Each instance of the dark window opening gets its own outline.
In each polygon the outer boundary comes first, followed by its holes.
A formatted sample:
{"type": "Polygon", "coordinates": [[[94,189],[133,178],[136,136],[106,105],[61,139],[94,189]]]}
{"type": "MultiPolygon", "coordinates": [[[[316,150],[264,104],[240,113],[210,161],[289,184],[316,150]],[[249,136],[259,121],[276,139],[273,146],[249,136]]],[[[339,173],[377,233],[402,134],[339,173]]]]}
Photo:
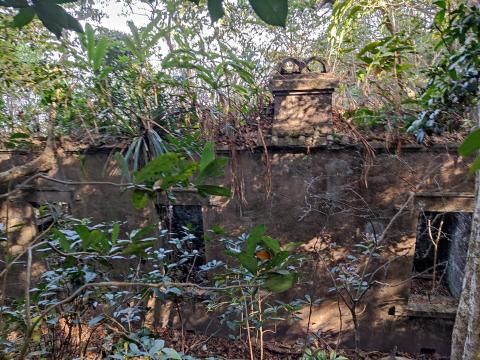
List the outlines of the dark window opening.
{"type": "Polygon", "coordinates": [[[434,355],[436,354],[436,350],[435,349],[427,348],[421,348],[420,353],[426,355],[434,355]]]}
{"type": "Polygon", "coordinates": [[[435,212],[427,211],[420,213],[417,230],[417,235],[413,267],[413,277],[411,291],[411,295],[449,297],[458,298],[461,291],[468,246],[472,216],[472,213],[456,212],[435,212]]]}
{"type": "Polygon", "coordinates": [[[191,281],[200,280],[198,272],[192,270],[197,270],[200,266],[205,264],[205,254],[204,231],[202,208],[200,205],[158,205],[157,208],[161,222],[161,228],[167,231],[168,237],[168,247],[173,248],[177,259],[183,256],[186,260],[179,266],[179,270],[191,281]],[[190,254],[186,257],[185,258],[185,254],[190,254]]]}

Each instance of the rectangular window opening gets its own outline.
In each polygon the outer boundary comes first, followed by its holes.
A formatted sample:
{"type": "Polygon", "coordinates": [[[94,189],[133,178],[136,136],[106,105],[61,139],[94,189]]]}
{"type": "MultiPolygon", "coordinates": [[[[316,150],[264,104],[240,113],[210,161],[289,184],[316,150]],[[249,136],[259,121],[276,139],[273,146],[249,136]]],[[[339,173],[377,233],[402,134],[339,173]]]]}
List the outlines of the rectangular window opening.
{"type": "MultiPolygon", "coordinates": [[[[468,247],[472,217],[472,213],[462,212],[449,212],[423,211],[419,216],[412,274],[413,279],[411,285],[409,303],[432,305],[438,306],[439,312],[445,306],[455,306],[461,292],[468,247]]],[[[430,312],[435,312],[435,308],[430,308],[430,312]]]]}
{"type": "Polygon", "coordinates": [[[202,205],[178,205],[158,205],[157,208],[161,223],[161,228],[167,231],[169,243],[165,245],[175,251],[175,257],[176,261],[182,261],[178,268],[190,281],[201,281],[201,274],[197,271],[200,266],[205,264],[205,252],[204,231],[202,205]]]}

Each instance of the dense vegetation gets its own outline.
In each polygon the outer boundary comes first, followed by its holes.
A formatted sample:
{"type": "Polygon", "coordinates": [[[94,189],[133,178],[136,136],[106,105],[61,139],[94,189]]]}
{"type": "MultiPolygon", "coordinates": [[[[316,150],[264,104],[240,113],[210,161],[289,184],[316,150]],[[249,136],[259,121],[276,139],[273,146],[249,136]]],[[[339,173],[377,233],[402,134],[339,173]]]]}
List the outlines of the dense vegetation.
{"type": "MultiPolygon", "coordinates": [[[[5,149],[32,150],[56,140],[81,145],[121,144],[126,146],[114,157],[125,181],[124,187],[133,189],[132,203],[141,210],[159,191],[173,197],[174,189],[194,190],[202,195],[241,196],[236,190],[212,185],[211,179],[222,175],[227,159],[215,156],[214,144],[226,144],[231,147],[258,145],[256,137],[270,122],[268,82],[278,62],[286,57],[305,59],[314,56],[324,58],[341,82],[334,99],[338,120],[363,133],[387,133],[386,140],[414,137],[421,143],[433,134],[469,130],[475,125],[471,113],[479,95],[480,61],[480,11],[478,6],[452,0],[390,1],[343,0],[237,1],[134,0],[122,1],[125,13],[141,11],[147,20],[143,25],[130,22],[123,32],[102,26],[107,15],[102,10],[109,1],[0,1],[0,136],[5,149]]],[[[297,280],[297,269],[305,259],[294,253],[295,244],[281,245],[259,225],[239,239],[232,239],[219,228],[215,230],[235,266],[216,261],[201,265],[194,280],[191,273],[199,255],[189,228],[181,234],[156,234],[152,226],[123,234],[120,224],[92,224],[87,220],[59,218],[35,240],[25,252],[31,267],[32,251],[44,253],[48,267],[39,284],[27,288],[24,299],[2,300],[1,344],[5,358],[30,356],[68,358],[86,356],[90,340],[99,330],[106,338],[100,346],[106,357],[122,359],[130,357],[188,359],[184,348],[172,350],[147,329],[148,311],[152,297],[179,309],[182,300],[203,291],[211,294],[206,308],[222,312],[222,322],[247,340],[251,359],[254,355],[253,338],[259,340],[260,358],[264,359],[263,335],[265,322],[294,318],[297,310],[320,301],[306,296],[288,303],[267,302],[272,293],[287,291],[297,280]],[[132,268],[121,282],[115,275],[111,263],[127,259],[132,268]],[[88,332],[88,341],[73,335],[59,342],[57,331],[63,327],[88,332]],[[213,272],[214,284],[201,275],[213,272]]],[[[345,265],[351,277],[339,286],[345,291],[364,295],[370,288],[359,258],[345,265]]],[[[308,328],[303,359],[342,358],[332,349],[331,355],[309,348],[308,328]]],[[[471,154],[480,146],[478,129],[463,143],[462,154],[471,154]]],[[[365,260],[377,255],[381,244],[375,241],[362,247],[365,260]]],[[[14,184],[20,181],[10,173],[0,175],[0,179],[14,184]]],[[[18,259],[6,257],[3,277],[18,259]]],[[[26,177],[45,169],[32,167],[19,172],[26,177]]],[[[7,187],[3,199],[11,194],[11,187],[7,187]]],[[[473,170],[480,168],[480,160],[476,160],[473,170]]],[[[350,314],[355,317],[355,305],[350,314]]]]}
{"type": "MultiPolygon", "coordinates": [[[[319,56],[327,59],[333,72],[341,79],[341,87],[337,93],[336,104],[339,111],[359,126],[379,126],[393,132],[407,129],[426,106],[431,98],[443,96],[429,88],[428,80],[434,77],[441,78],[443,56],[460,48],[452,38],[450,26],[458,17],[465,18],[468,8],[453,9],[455,5],[437,1],[390,3],[382,1],[365,3],[353,1],[337,2],[332,8],[317,1],[291,1],[286,28],[266,26],[244,2],[224,4],[225,15],[214,26],[204,5],[198,6],[187,1],[144,2],[143,10],[150,21],[142,29],[131,23],[124,33],[99,27],[93,20],[103,18],[95,10],[101,9],[101,1],[93,8],[86,3],[82,8],[71,5],[69,11],[87,19],[92,25],[86,25],[84,34],[80,36],[70,33],[57,40],[36,19],[20,30],[8,27],[15,11],[2,11],[2,118],[4,135],[20,132],[31,134],[38,133],[52,103],[58,104],[57,126],[59,134],[74,136],[87,134],[91,140],[103,137],[124,135],[132,139],[143,136],[149,130],[153,130],[165,141],[188,128],[184,135],[193,136],[198,128],[207,136],[248,125],[256,126],[257,119],[265,115],[268,98],[266,91],[270,74],[278,61],[287,56],[302,58],[319,56]]],[[[438,121],[434,130],[443,131],[457,129],[465,124],[463,112],[455,112],[448,122],[438,121]]],[[[465,56],[472,61],[470,69],[455,76],[471,76],[471,87],[475,87],[475,72],[477,57],[471,52],[465,56]]],[[[471,26],[475,26],[475,14],[471,14],[471,26]]],[[[478,51],[473,41],[471,50],[478,51]]],[[[124,4],[131,7],[142,4],[124,4]]]]}

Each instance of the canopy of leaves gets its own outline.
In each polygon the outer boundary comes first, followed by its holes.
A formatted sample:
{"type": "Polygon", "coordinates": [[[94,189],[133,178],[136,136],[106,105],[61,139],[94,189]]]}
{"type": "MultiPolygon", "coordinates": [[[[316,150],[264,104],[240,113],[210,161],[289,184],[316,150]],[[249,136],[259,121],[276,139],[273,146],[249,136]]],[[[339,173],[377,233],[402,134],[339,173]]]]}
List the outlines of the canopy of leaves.
{"type": "Polygon", "coordinates": [[[450,106],[453,100],[462,105],[465,98],[474,96],[478,72],[477,9],[429,0],[395,2],[346,0],[331,3],[317,0],[301,1],[207,1],[165,0],[153,2],[141,0],[124,0],[124,10],[142,12],[149,20],[141,25],[131,22],[121,31],[102,28],[101,11],[109,2],[99,0],[95,2],[42,2],[43,6],[62,9],[75,17],[87,18],[83,34],[66,36],[59,42],[49,37],[37,13],[31,17],[33,7],[3,2],[2,6],[19,6],[14,10],[2,10],[2,70],[7,76],[3,77],[0,113],[5,138],[18,131],[35,135],[44,129],[43,123],[53,99],[57,104],[56,133],[94,143],[113,137],[123,137],[128,144],[123,153],[126,165],[134,172],[153,159],[165,153],[180,151],[189,159],[200,153],[203,138],[215,138],[226,143],[236,142],[248,145],[258,140],[247,138],[248,132],[257,131],[259,123],[268,123],[269,78],[278,61],[287,56],[302,58],[317,56],[328,59],[331,71],[341,80],[335,98],[335,110],[358,128],[395,132],[410,128],[420,136],[431,131],[456,130],[464,123],[465,108],[450,106]],[[444,55],[451,52],[452,57],[448,62],[444,55]],[[441,110],[432,105],[444,103],[441,110]],[[265,26],[266,22],[282,26],[265,26]],[[15,24],[22,29],[8,27],[15,24]]]}
{"type": "Polygon", "coordinates": [[[480,8],[476,6],[468,6],[461,4],[453,11],[449,12],[447,3],[443,1],[435,2],[440,8],[434,19],[435,24],[439,30],[441,36],[435,49],[442,51],[442,55],[436,65],[429,73],[429,79],[424,92],[419,99],[426,108],[408,130],[416,133],[418,141],[422,142],[426,132],[440,132],[461,123],[464,116],[473,106],[477,104],[480,98],[480,8]]]}

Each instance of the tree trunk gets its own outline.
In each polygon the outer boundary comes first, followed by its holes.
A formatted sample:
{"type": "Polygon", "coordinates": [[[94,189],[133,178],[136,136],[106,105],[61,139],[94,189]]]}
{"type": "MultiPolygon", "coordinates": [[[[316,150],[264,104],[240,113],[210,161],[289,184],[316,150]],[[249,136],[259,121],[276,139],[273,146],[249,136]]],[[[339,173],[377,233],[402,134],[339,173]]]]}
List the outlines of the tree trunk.
{"type": "MultiPolygon", "coordinates": [[[[480,172],[476,173],[476,191],[475,210],[473,215],[472,226],[462,291],[457,312],[455,324],[452,336],[452,343],[451,360],[480,360],[480,172]]],[[[480,106],[479,104],[477,122],[480,127],[480,106]]]]}
{"type": "Polygon", "coordinates": [[[57,114],[57,107],[56,103],[53,103],[50,110],[49,118],[47,128],[47,139],[45,148],[39,156],[33,160],[25,164],[18,166],[16,166],[6,171],[0,173],[0,186],[7,185],[39,172],[43,172],[51,170],[55,165],[55,150],[54,127],[57,114]]]}

